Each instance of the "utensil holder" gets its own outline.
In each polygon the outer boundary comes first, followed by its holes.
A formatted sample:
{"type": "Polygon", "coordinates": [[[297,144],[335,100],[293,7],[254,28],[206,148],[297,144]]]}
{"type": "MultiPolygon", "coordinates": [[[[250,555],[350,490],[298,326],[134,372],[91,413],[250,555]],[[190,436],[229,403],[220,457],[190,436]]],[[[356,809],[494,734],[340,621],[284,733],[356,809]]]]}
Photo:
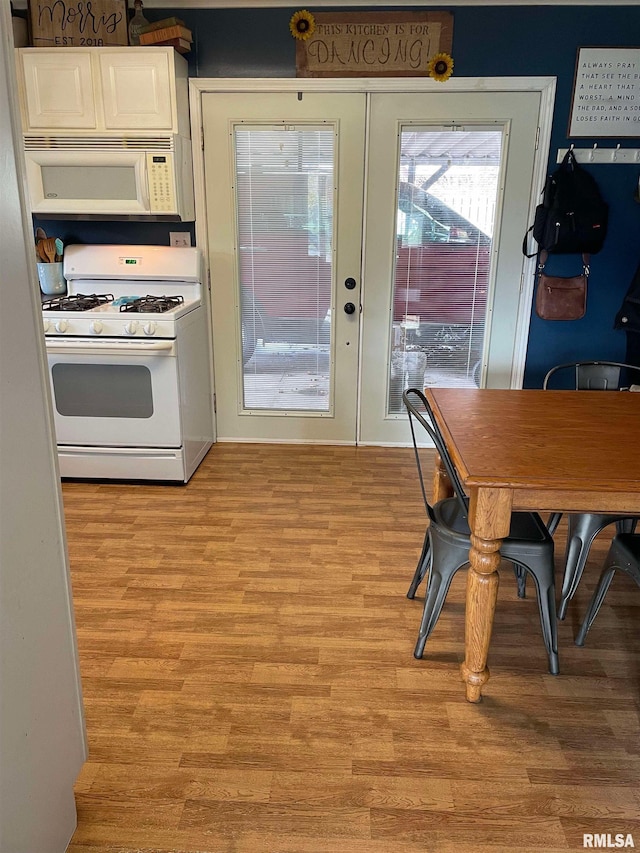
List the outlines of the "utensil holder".
{"type": "Polygon", "coordinates": [[[49,295],[62,294],[66,292],[66,281],[63,275],[63,263],[37,263],[37,269],[40,286],[42,293],[49,295]]]}

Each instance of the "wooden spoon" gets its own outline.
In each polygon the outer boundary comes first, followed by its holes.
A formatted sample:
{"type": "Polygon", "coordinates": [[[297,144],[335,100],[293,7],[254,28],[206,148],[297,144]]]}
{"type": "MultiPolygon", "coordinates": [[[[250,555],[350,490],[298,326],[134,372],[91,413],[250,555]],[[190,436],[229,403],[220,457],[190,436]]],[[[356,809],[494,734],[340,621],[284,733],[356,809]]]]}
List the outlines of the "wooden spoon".
{"type": "Polygon", "coordinates": [[[48,258],[45,253],[43,245],[43,239],[40,239],[36,244],[36,251],[39,261],[46,263],[48,262],[48,258]]]}
{"type": "Polygon", "coordinates": [[[41,253],[45,255],[47,262],[51,263],[55,262],[56,256],[56,242],[54,237],[48,237],[42,241],[40,245],[41,253]]]}

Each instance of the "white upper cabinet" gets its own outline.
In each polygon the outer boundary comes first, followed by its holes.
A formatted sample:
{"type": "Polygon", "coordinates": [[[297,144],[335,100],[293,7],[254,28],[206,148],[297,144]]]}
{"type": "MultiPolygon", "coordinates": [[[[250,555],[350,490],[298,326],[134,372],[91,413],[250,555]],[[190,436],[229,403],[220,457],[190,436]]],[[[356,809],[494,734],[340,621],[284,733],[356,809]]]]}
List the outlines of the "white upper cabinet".
{"type": "Polygon", "coordinates": [[[17,50],[17,66],[22,108],[23,128],[25,133],[72,130],[117,133],[132,131],[164,131],[189,137],[187,61],[171,47],[85,48],[25,48],[17,50]]]}
{"type": "Polygon", "coordinates": [[[174,89],[169,61],[172,55],[179,56],[171,47],[171,54],[143,48],[134,52],[129,48],[116,52],[102,53],[98,55],[104,112],[105,127],[110,130],[139,129],[159,129],[171,131],[175,123],[175,98],[170,97],[174,89]]]}
{"type": "Polygon", "coordinates": [[[94,94],[94,84],[91,58],[88,52],[66,52],[61,49],[51,50],[32,49],[20,51],[24,76],[24,90],[25,98],[21,99],[26,112],[26,129],[69,128],[93,130],[97,128],[97,123],[94,94]]]}

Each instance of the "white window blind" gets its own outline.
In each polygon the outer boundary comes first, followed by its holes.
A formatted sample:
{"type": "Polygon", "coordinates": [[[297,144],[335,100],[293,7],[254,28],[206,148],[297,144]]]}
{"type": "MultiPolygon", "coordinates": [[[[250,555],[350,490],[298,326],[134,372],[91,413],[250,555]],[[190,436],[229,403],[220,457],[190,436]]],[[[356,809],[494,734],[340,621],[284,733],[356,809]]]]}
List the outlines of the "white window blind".
{"type": "Polygon", "coordinates": [[[330,352],[331,340],[334,155],[335,135],[333,127],[324,126],[239,126],[235,128],[236,207],[241,321],[243,341],[243,388],[245,409],[256,410],[328,411],[330,404],[330,352]]]}
{"type": "Polygon", "coordinates": [[[483,352],[492,242],[502,143],[502,130],[485,130],[402,129],[400,162],[398,176],[391,361],[389,376],[388,413],[402,412],[401,394],[404,387],[432,385],[474,387],[479,383],[481,357],[483,352]]]}

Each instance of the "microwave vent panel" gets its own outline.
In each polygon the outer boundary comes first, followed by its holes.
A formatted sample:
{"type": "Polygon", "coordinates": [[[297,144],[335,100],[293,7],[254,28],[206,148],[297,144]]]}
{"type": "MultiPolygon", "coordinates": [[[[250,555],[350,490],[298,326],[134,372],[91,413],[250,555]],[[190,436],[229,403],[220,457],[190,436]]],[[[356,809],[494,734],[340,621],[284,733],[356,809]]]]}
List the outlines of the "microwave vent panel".
{"type": "Polygon", "coordinates": [[[24,137],[25,151],[59,150],[99,151],[115,150],[174,151],[174,139],[173,135],[143,137],[85,136],[37,136],[32,135],[24,137]]]}

